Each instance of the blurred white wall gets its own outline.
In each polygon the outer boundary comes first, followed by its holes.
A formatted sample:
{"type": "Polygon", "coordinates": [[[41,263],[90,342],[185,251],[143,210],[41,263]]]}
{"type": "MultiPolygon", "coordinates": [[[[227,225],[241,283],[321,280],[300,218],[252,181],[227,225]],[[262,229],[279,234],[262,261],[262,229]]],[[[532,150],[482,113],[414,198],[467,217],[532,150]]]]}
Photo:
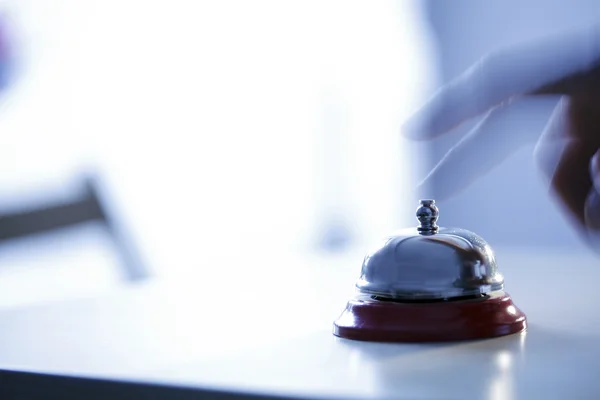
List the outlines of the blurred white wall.
{"type": "Polygon", "coordinates": [[[269,257],[269,247],[309,252],[329,225],[345,225],[355,246],[413,220],[415,178],[423,156],[401,141],[398,135],[402,121],[420,101],[431,85],[430,50],[418,3],[411,1],[251,1],[22,0],[3,3],[17,27],[23,69],[17,85],[4,95],[0,118],[0,207],[11,207],[45,188],[66,188],[83,168],[100,168],[112,196],[155,271],[204,270],[213,258],[241,252],[269,257]]]}

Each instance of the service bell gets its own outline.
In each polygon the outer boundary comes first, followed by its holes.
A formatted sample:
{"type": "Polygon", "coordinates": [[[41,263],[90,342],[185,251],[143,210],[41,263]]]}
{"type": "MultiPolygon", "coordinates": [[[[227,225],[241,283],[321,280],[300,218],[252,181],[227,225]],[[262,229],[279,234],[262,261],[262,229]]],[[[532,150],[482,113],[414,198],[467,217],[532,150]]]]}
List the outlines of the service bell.
{"type": "Polygon", "coordinates": [[[402,230],[385,238],[381,244],[365,256],[360,277],[356,283],[358,295],[349,301],[346,308],[334,325],[334,335],[350,339],[377,341],[420,342],[478,339],[517,333],[526,329],[526,317],[513,303],[509,295],[504,290],[504,279],[498,269],[492,248],[481,237],[465,229],[437,227],[439,212],[434,200],[421,200],[416,215],[420,226],[402,230]]]}

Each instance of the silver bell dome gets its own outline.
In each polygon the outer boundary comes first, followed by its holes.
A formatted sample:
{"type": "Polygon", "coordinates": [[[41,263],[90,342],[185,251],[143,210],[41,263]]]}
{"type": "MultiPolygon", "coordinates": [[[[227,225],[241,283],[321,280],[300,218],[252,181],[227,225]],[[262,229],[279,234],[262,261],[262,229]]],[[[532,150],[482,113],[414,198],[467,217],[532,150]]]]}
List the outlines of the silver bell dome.
{"type": "Polygon", "coordinates": [[[381,245],[366,255],[362,267],[361,276],[356,285],[360,292],[383,299],[410,300],[444,300],[456,298],[480,296],[489,292],[503,289],[504,278],[498,271],[492,249],[483,239],[474,233],[463,229],[438,227],[436,223],[439,212],[434,200],[421,200],[416,215],[420,225],[414,228],[404,229],[386,238],[381,245]]]}

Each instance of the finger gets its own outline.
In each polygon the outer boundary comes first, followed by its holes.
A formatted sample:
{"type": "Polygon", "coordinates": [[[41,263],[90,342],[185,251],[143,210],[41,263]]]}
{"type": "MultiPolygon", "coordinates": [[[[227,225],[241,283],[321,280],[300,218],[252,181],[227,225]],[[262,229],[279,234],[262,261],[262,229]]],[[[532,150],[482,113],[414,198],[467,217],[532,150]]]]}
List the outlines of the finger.
{"type": "Polygon", "coordinates": [[[538,168],[547,184],[549,189],[560,159],[571,138],[568,136],[567,115],[567,111],[569,99],[563,96],[554,109],[534,149],[534,159],[538,168]]]}
{"type": "Polygon", "coordinates": [[[585,215],[585,223],[592,240],[593,238],[598,245],[600,238],[600,150],[594,154],[590,163],[590,176],[592,180],[592,187],[586,199],[584,217],[585,215]]]}
{"type": "Polygon", "coordinates": [[[598,150],[592,158],[592,159],[590,163],[590,176],[592,177],[596,190],[600,191],[600,150],[599,152],[598,150]]]}
{"type": "Polygon", "coordinates": [[[516,96],[534,92],[538,89],[572,75],[593,69],[600,58],[600,43],[597,27],[592,27],[573,34],[558,36],[505,49],[485,57],[460,76],[438,91],[403,127],[404,134],[414,139],[425,140],[433,138],[450,130],[466,120],[483,113],[516,96]]]}
{"type": "Polygon", "coordinates": [[[440,200],[445,200],[461,192],[501,163],[526,144],[534,142],[544,127],[545,121],[556,103],[538,102],[529,99],[522,99],[499,107],[490,112],[484,119],[451,149],[435,167],[425,179],[420,186],[431,191],[427,195],[440,200]],[[525,123],[530,134],[522,134],[524,122],[525,123]],[[543,118],[532,118],[532,114],[543,118]],[[540,116],[540,110],[544,115],[540,116]]]}
{"type": "Polygon", "coordinates": [[[585,225],[585,219],[584,212],[586,199],[592,186],[592,182],[588,172],[588,165],[593,153],[589,144],[578,140],[571,140],[565,147],[551,181],[551,187],[557,194],[566,208],[575,219],[575,221],[585,225]]]}
{"type": "Polygon", "coordinates": [[[590,165],[590,174],[593,184],[586,200],[584,213],[587,237],[588,242],[593,250],[600,254],[600,149],[592,158],[590,165]]]}
{"type": "Polygon", "coordinates": [[[590,234],[596,239],[600,238],[600,150],[595,153],[590,164],[590,174],[593,185],[588,194],[585,205],[585,210],[584,214],[586,227],[588,228],[590,234]]]}
{"type": "Polygon", "coordinates": [[[581,113],[582,106],[574,99],[565,98],[555,110],[549,123],[536,148],[536,159],[540,168],[549,181],[551,190],[557,195],[566,212],[578,226],[585,227],[586,222],[585,211],[587,198],[592,187],[592,180],[590,176],[590,161],[598,149],[597,140],[589,140],[587,135],[575,132],[584,129],[597,129],[598,125],[593,126],[588,124],[585,117],[581,113]]]}

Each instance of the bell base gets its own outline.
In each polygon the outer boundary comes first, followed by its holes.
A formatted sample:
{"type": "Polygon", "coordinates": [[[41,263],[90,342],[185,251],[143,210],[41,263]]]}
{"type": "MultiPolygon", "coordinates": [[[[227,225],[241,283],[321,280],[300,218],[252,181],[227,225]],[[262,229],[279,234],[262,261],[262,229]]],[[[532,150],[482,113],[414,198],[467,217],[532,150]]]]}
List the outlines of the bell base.
{"type": "Polygon", "coordinates": [[[333,335],[348,339],[366,341],[389,342],[441,342],[483,339],[503,336],[520,332],[526,329],[527,323],[525,314],[515,306],[509,294],[503,291],[495,291],[480,299],[424,303],[406,303],[375,300],[365,296],[360,296],[349,301],[341,316],[334,323],[333,335]]]}

